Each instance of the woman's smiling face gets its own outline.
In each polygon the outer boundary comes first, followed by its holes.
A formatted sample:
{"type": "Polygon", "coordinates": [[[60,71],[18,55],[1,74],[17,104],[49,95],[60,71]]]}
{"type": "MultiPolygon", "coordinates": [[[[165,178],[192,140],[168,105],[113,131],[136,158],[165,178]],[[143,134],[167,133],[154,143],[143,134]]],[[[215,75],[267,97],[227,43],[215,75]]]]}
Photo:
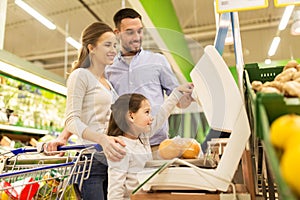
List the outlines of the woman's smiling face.
{"type": "Polygon", "coordinates": [[[99,37],[99,38],[96,45],[93,49],[93,53],[94,53],[98,63],[99,62],[100,62],[105,65],[109,65],[113,63],[114,57],[116,56],[117,52],[117,42],[115,34],[112,32],[107,32],[103,34],[99,37]]]}

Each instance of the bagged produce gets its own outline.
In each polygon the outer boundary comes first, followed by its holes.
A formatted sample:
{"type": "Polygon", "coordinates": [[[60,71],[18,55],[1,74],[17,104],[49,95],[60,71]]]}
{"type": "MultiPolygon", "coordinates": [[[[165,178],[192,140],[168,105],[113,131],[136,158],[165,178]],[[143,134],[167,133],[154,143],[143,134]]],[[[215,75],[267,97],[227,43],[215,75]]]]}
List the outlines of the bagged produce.
{"type": "Polygon", "coordinates": [[[199,154],[201,150],[200,144],[194,139],[192,138],[187,138],[174,137],[174,138],[165,140],[160,143],[158,151],[161,158],[164,159],[182,158],[187,159],[194,159],[199,157],[199,154]]]}

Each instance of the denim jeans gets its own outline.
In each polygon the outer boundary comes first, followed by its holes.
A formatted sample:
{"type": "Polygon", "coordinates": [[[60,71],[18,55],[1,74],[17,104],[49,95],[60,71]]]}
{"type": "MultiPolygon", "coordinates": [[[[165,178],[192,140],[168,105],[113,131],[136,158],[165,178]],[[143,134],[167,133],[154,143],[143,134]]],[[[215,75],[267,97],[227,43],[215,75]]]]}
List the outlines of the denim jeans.
{"type": "MultiPolygon", "coordinates": [[[[89,178],[83,182],[82,190],[81,191],[83,199],[84,200],[107,200],[107,189],[108,185],[107,162],[104,154],[96,153],[94,156],[89,178]]],[[[85,155],[90,158],[90,154],[85,155]]]]}

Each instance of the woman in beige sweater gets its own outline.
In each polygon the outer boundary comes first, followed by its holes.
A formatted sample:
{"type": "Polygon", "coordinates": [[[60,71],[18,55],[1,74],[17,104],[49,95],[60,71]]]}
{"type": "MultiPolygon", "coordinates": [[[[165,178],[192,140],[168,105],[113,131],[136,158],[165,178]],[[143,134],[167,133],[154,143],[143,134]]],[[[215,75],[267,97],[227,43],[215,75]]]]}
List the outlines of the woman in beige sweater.
{"type": "Polygon", "coordinates": [[[65,130],[60,135],[55,142],[51,142],[51,147],[46,150],[54,150],[58,146],[66,144],[66,140],[72,133],[78,136],[78,144],[84,144],[97,143],[102,146],[103,152],[96,152],[94,156],[90,177],[83,182],[82,194],[84,199],[98,199],[102,200],[107,199],[107,168],[106,157],[113,161],[117,161],[123,158],[125,152],[121,147],[126,145],[118,138],[107,135],[108,120],[110,115],[110,107],[117,96],[109,82],[104,78],[103,73],[106,66],[112,63],[116,53],[116,46],[117,42],[112,29],[106,24],[99,22],[95,22],[88,26],[83,30],[81,39],[82,47],[78,56],[78,60],[74,63],[72,71],[67,82],[67,102],[66,109],[65,130]]]}

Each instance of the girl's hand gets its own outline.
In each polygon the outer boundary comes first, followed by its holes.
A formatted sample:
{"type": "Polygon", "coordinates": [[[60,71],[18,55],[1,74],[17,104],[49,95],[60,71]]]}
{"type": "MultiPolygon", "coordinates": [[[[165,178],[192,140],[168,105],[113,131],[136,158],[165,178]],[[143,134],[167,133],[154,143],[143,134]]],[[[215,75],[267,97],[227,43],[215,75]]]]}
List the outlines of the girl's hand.
{"type": "Polygon", "coordinates": [[[191,94],[193,90],[194,86],[193,83],[186,83],[181,85],[180,84],[177,88],[177,90],[178,90],[183,93],[187,93],[191,94]]]}
{"type": "Polygon", "coordinates": [[[194,86],[193,83],[188,83],[181,85],[177,87],[177,90],[183,93],[183,96],[182,96],[177,104],[177,108],[178,107],[183,109],[188,107],[194,100],[191,96],[194,86]]]}
{"type": "Polygon", "coordinates": [[[180,99],[178,103],[177,102],[177,107],[183,109],[187,108],[194,100],[191,96],[191,94],[187,93],[185,93],[180,99]]]}
{"type": "Polygon", "coordinates": [[[120,138],[111,136],[105,136],[107,137],[106,139],[107,141],[102,145],[104,153],[105,154],[107,159],[114,162],[117,162],[124,158],[125,154],[126,156],[126,150],[123,148],[126,146],[125,144],[120,138]]]}

